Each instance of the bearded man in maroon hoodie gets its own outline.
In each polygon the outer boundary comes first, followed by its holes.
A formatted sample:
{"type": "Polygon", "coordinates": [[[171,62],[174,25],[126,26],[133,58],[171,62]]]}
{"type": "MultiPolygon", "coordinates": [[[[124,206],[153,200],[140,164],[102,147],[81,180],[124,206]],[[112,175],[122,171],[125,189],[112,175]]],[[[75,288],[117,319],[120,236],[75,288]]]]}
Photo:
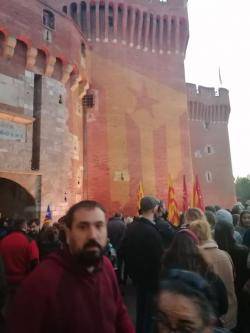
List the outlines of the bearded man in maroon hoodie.
{"type": "Polygon", "coordinates": [[[49,255],[28,277],[23,283],[17,294],[7,319],[7,333],[14,333],[134,333],[134,329],[122,300],[114,271],[111,264],[107,258],[103,256],[103,251],[107,241],[107,229],[105,211],[96,201],[81,201],[70,208],[65,217],[67,246],[62,251],[49,255]]]}

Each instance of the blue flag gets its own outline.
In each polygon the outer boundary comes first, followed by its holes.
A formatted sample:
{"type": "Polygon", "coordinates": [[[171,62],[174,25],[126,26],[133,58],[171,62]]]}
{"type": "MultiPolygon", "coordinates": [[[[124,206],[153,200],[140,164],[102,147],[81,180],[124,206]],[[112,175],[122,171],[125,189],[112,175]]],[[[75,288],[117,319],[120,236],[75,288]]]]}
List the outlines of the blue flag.
{"type": "Polygon", "coordinates": [[[50,205],[48,205],[45,218],[44,221],[44,222],[51,221],[52,221],[52,213],[50,207],[50,205]]]}

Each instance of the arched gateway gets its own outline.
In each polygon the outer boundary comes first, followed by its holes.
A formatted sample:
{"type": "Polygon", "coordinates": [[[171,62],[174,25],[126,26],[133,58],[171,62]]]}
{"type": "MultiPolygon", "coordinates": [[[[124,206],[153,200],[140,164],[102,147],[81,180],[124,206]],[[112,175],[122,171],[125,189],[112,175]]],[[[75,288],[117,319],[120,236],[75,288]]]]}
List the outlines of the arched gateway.
{"type": "Polygon", "coordinates": [[[0,212],[3,217],[13,218],[17,218],[21,217],[30,219],[31,218],[36,217],[36,205],[34,197],[24,188],[22,186],[15,182],[6,178],[0,178],[0,212]]]}

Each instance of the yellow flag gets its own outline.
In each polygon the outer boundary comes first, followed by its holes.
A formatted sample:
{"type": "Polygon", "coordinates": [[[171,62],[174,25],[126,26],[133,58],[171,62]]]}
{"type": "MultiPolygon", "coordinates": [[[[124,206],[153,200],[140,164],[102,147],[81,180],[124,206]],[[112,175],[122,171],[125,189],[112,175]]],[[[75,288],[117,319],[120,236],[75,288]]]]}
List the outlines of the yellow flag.
{"type": "Polygon", "coordinates": [[[171,223],[176,226],[178,226],[180,221],[179,218],[179,212],[177,203],[175,199],[175,192],[172,179],[171,180],[171,175],[169,178],[168,198],[168,218],[171,223]]]}
{"type": "Polygon", "coordinates": [[[140,208],[140,202],[141,200],[144,196],[144,192],[142,182],[140,182],[138,187],[137,194],[137,207],[139,211],[140,208]]]}

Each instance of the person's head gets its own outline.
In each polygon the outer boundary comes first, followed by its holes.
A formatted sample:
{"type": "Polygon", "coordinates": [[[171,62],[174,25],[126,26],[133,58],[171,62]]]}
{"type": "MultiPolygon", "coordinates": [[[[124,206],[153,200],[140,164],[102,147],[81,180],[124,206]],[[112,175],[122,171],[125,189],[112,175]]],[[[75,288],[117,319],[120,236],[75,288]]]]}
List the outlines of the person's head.
{"type": "Polygon", "coordinates": [[[200,219],[190,223],[189,227],[192,232],[194,232],[199,240],[200,245],[201,244],[207,241],[212,239],[211,228],[209,224],[206,220],[200,219]]]}
{"type": "Polygon", "coordinates": [[[242,214],[240,213],[244,210],[244,206],[239,202],[236,203],[238,204],[235,204],[232,208],[231,213],[234,214],[242,214]]]}
{"type": "Polygon", "coordinates": [[[113,216],[113,218],[119,219],[123,219],[123,214],[118,212],[116,212],[113,216]]]}
{"type": "Polygon", "coordinates": [[[183,269],[200,273],[201,275],[205,274],[210,270],[198,247],[198,239],[195,234],[191,231],[187,229],[184,229],[178,232],[177,232],[169,248],[165,253],[162,260],[162,273],[164,274],[165,271],[172,267],[180,267],[183,269]]]}
{"type": "Polygon", "coordinates": [[[240,224],[241,226],[246,228],[250,228],[250,212],[246,210],[245,210],[241,212],[240,217],[240,224]]]}
{"type": "Polygon", "coordinates": [[[215,205],[214,207],[216,212],[222,208],[218,205],[215,205]]]}
{"type": "Polygon", "coordinates": [[[189,208],[185,213],[185,221],[186,225],[188,225],[193,221],[200,219],[201,220],[206,220],[205,214],[203,213],[201,209],[197,208],[189,208]]]}
{"type": "Polygon", "coordinates": [[[211,228],[212,229],[213,229],[216,223],[216,217],[215,213],[211,212],[213,211],[207,210],[205,212],[206,218],[211,228]]]}
{"type": "Polygon", "coordinates": [[[156,216],[157,218],[158,211],[160,204],[160,200],[152,196],[145,196],[141,199],[140,204],[141,215],[151,220],[153,220],[156,216]]]}
{"type": "Polygon", "coordinates": [[[216,210],[214,206],[206,206],[205,209],[205,211],[209,211],[213,213],[216,213],[216,210]]]}
{"type": "Polygon", "coordinates": [[[214,238],[218,245],[220,249],[230,253],[230,251],[235,244],[234,235],[234,228],[233,224],[229,223],[225,221],[219,221],[221,222],[217,222],[217,223],[215,226],[214,238]]]}
{"type": "Polygon", "coordinates": [[[159,217],[166,218],[167,216],[167,211],[165,203],[163,200],[160,200],[159,206],[158,207],[157,216],[159,217]]]}
{"type": "Polygon", "coordinates": [[[22,231],[26,233],[27,231],[27,221],[24,219],[18,218],[20,219],[15,219],[13,222],[13,230],[18,231],[22,231]]]}
{"type": "Polygon", "coordinates": [[[232,215],[233,219],[233,223],[234,227],[238,226],[239,224],[240,219],[240,215],[238,214],[234,214],[232,215]]]}
{"type": "Polygon", "coordinates": [[[169,272],[168,279],[161,281],[157,301],[157,309],[155,319],[157,327],[158,333],[169,333],[173,332],[190,333],[212,333],[216,320],[216,316],[213,307],[213,297],[208,283],[197,274],[179,270],[173,270],[169,272]]]}
{"type": "Polygon", "coordinates": [[[233,218],[231,213],[224,209],[221,209],[217,211],[216,214],[217,223],[224,222],[228,223],[232,225],[233,225],[233,218]]]}
{"type": "Polygon", "coordinates": [[[39,233],[40,222],[39,219],[33,219],[29,221],[28,225],[28,229],[31,234],[35,235],[39,233]]]}
{"type": "Polygon", "coordinates": [[[73,205],[68,211],[64,218],[64,220],[66,227],[66,238],[71,254],[76,257],[81,264],[86,267],[96,266],[101,261],[104,249],[107,243],[107,227],[105,209],[100,204],[95,201],[85,200],[73,205]]]}

